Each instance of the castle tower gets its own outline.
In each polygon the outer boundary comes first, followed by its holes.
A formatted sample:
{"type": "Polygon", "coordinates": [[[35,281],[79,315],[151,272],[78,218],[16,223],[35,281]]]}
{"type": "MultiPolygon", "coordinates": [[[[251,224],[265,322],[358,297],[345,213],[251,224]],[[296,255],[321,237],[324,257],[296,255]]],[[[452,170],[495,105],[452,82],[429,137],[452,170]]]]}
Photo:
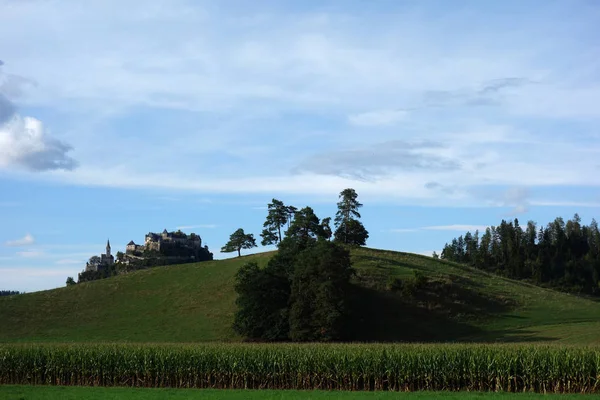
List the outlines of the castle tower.
{"type": "Polygon", "coordinates": [[[107,258],[111,258],[111,249],[110,242],[111,241],[107,240],[106,253],[107,258]]]}

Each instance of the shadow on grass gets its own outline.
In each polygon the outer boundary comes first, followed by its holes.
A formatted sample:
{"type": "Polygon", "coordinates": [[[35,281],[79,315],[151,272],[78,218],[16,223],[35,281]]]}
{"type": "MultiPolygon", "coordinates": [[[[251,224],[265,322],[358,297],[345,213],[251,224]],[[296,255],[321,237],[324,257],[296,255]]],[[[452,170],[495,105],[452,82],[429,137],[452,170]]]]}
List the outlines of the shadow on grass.
{"type": "Polygon", "coordinates": [[[550,338],[532,336],[532,332],[519,329],[511,330],[485,331],[475,325],[476,321],[492,317],[500,317],[515,306],[510,300],[499,297],[489,297],[480,292],[450,281],[431,281],[411,296],[398,292],[361,286],[360,282],[353,286],[354,294],[353,315],[347,329],[353,341],[367,342],[529,342],[554,340],[550,338]]]}

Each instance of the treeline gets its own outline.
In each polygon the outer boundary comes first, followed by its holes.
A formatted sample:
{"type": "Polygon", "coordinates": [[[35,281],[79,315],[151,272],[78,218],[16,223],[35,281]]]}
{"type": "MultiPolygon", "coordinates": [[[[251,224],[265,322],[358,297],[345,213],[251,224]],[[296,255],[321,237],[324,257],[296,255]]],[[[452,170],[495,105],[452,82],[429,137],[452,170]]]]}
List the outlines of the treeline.
{"type": "MultiPolygon", "coordinates": [[[[310,206],[299,210],[290,207],[275,199],[268,207],[268,214],[262,234],[262,245],[275,244],[279,250],[263,269],[255,262],[246,263],[237,273],[235,289],[238,294],[236,302],[238,308],[234,320],[233,329],[248,339],[266,341],[328,341],[349,339],[346,327],[351,310],[349,305],[351,300],[350,279],[354,273],[347,245],[364,246],[369,234],[360,221],[359,209],[362,205],[357,200],[357,194],[352,188],[341,192],[335,222],[336,229],[334,234],[329,226],[330,218],[319,219],[310,206]]],[[[253,235],[247,235],[240,229],[234,233],[221,251],[231,252],[255,246],[253,235]]]]}
{"type": "Polygon", "coordinates": [[[477,231],[473,234],[468,232],[446,244],[441,254],[441,259],[464,263],[511,278],[529,280],[535,283],[554,287],[567,291],[596,295],[600,295],[600,232],[597,222],[593,219],[589,226],[583,225],[579,216],[575,214],[573,218],[566,222],[559,217],[545,227],[538,228],[534,221],[529,221],[523,230],[516,218],[512,223],[503,220],[499,226],[487,228],[482,235],[477,231]]]}
{"type": "Polygon", "coordinates": [[[6,296],[17,295],[21,293],[19,291],[15,291],[1,290],[0,293],[0,297],[2,296],[6,296]]]}

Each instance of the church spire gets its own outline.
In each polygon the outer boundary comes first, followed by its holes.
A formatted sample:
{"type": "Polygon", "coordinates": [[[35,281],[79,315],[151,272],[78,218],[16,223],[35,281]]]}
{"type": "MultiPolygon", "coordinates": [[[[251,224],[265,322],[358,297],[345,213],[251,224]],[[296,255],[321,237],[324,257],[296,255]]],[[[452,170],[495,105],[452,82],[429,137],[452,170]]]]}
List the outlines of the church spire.
{"type": "Polygon", "coordinates": [[[111,254],[111,248],[109,238],[107,241],[106,252],[107,256],[110,256],[111,254]]]}

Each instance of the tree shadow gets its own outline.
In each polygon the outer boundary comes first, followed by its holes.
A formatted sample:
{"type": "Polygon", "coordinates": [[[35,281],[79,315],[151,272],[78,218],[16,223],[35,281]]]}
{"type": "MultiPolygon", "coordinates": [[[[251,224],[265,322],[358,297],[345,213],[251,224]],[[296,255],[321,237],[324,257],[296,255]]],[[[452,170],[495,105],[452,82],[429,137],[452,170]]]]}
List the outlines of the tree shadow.
{"type": "Polygon", "coordinates": [[[523,342],[549,341],[553,338],[537,337],[531,336],[532,332],[518,329],[510,330],[486,331],[477,326],[476,322],[492,317],[499,317],[514,307],[514,303],[508,299],[490,297],[480,292],[458,284],[438,281],[431,281],[410,296],[402,292],[366,287],[357,282],[353,286],[353,300],[351,304],[353,312],[347,327],[349,339],[353,341],[371,342],[523,342]]]}

